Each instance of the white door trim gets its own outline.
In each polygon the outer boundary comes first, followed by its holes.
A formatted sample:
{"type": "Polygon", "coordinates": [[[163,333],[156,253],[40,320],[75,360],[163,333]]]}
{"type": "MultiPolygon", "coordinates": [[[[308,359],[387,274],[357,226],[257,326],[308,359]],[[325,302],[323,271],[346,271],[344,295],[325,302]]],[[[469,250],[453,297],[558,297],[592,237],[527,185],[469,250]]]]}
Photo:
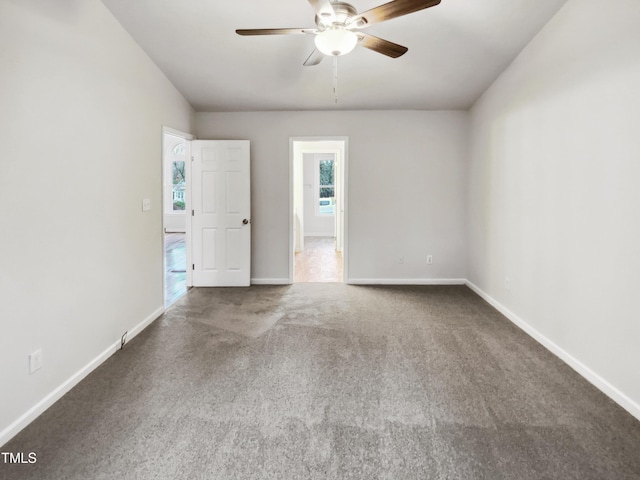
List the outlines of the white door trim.
{"type": "MultiPolygon", "coordinates": [[[[162,238],[161,258],[164,266],[164,173],[165,163],[163,143],[165,134],[169,134],[175,136],[183,138],[186,144],[185,159],[185,172],[186,176],[185,189],[185,208],[188,213],[191,204],[190,197],[191,161],[191,141],[197,138],[192,134],[185,132],[163,125],[161,129],[161,147],[162,151],[161,156],[161,188],[162,196],[161,209],[162,219],[161,224],[162,238]]],[[[186,234],[185,238],[186,250],[186,287],[192,286],[192,280],[191,269],[187,267],[191,262],[191,252],[190,237],[191,219],[189,215],[186,215],[186,234]]],[[[163,266],[162,270],[163,300],[163,306],[166,286],[165,283],[165,270],[163,266]]]]}
{"type": "MultiPolygon", "coordinates": [[[[312,136],[308,137],[290,137],[289,148],[290,153],[289,170],[289,266],[289,283],[294,284],[294,268],[295,256],[294,251],[295,247],[294,232],[295,221],[294,216],[294,167],[296,148],[296,143],[307,143],[326,142],[341,143],[341,176],[342,210],[343,260],[343,279],[344,283],[349,283],[348,266],[348,173],[349,147],[349,137],[345,136],[312,136]]],[[[316,146],[305,145],[302,150],[306,153],[326,153],[330,147],[316,146]]]]}

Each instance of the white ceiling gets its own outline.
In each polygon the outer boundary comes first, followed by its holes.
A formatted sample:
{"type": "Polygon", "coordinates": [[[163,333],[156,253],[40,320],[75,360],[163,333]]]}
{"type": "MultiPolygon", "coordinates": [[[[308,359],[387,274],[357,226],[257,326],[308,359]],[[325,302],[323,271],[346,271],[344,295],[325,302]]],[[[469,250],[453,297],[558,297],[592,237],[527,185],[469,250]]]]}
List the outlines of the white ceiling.
{"type": "MultiPolygon", "coordinates": [[[[269,36],[241,37],[234,32],[238,28],[315,28],[314,12],[307,0],[101,0],[193,106],[198,111],[410,109],[433,110],[469,108],[567,0],[442,0],[440,5],[368,27],[366,32],[409,47],[409,52],[396,60],[361,47],[338,59],[338,105],[333,99],[333,58],[325,58],[319,66],[303,67],[303,63],[314,48],[313,35],[269,36]]],[[[360,13],[386,2],[378,0],[351,0],[360,13]]]]}

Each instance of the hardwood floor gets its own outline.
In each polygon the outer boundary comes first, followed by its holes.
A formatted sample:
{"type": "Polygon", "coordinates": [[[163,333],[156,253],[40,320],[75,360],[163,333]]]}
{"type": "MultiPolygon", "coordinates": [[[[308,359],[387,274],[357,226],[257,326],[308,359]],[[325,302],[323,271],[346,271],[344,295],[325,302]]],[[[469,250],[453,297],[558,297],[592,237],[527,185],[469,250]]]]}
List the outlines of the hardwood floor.
{"type": "Polygon", "coordinates": [[[343,282],[343,261],[341,253],[335,250],[335,239],[331,237],[305,237],[304,242],[304,251],[295,254],[294,280],[296,283],[311,282],[326,283],[331,282],[338,283],[343,282]]]}
{"type": "MultiPolygon", "coordinates": [[[[343,262],[342,255],[335,250],[335,239],[330,237],[305,237],[305,250],[295,255],[295,283],[343,283],[343,262]]],[[[186,256],[185,233],[166,233],[165,238],[165,307],[171,305],[187,291],[186,282],[186,256]]]]}
{"type": "Polygon", "coordinates": [[[183,295],[187,291],[186,282],[186,254],[185,233],[167,233],[164,238],[165,252],[165,308],[170,305],[183,295]]]}

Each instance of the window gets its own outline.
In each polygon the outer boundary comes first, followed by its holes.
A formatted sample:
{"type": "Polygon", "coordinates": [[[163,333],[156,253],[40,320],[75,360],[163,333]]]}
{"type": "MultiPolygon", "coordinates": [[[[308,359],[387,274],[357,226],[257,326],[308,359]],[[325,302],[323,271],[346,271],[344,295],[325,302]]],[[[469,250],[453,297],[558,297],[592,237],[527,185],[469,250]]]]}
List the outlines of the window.
{"type": "Polygon", "coordinates": [[[171,166],[172,170],[171,174],[172,182],[172,211],[185,211],[185,163],[184,159],[185,153],[185,148],[184,143],[180,143],[173,148],[172,153],[171,166]]]}
{"type": "Polygon", "coordinates": [[[331,215],[335,214],[335,196],[334,173],[334,159],[321,159],[318,163],[318,173],[319,177],[318,188],[318,213],[321,215],[331,215]]]}
{"type": "Polygon", "coordinates": [[[175,145],[173,149],[172,150],[172,154],[178,156],[184,156],[185,154],[185,145],[184,143],[180,143],[176,145],[175,145]]]}
{"type": "MultiPolygon", "coordinates": [[[[172,211],[180,211],[185,210],[185,161],[172,161],[172,211]]],[[[183,155],[184,157],[184,150],[183,155]]]]}

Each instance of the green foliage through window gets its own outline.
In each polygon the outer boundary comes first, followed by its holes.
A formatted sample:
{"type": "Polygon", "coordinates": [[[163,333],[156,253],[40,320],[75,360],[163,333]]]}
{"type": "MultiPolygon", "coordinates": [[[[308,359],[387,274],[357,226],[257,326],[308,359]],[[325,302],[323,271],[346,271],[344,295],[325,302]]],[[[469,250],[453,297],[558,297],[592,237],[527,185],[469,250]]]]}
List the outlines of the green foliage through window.
{"type": "Polygon", "coordinates": [[[319,162],[320,166],[320,186],[334,186],[334,160],[322,160],[319,162]]]}
{"type": "Polygon", "coordinates": [[[173,184],[179,184],[184,182],[186,177],[185,176],[185,161],[173,161],[173,184]]]}
{"type": "Polygon", "coordinates": [[[335,199],[334,176],[334,160],[319,160],[319,213],[322,215],[333,215],[335,212],[335,199]]]}
{"type": "Polygon", "coordinates": [[[320,198],[333,198],[335,195],[334,188],[332,187],[321,187],[320,190],[320,198]]]}

